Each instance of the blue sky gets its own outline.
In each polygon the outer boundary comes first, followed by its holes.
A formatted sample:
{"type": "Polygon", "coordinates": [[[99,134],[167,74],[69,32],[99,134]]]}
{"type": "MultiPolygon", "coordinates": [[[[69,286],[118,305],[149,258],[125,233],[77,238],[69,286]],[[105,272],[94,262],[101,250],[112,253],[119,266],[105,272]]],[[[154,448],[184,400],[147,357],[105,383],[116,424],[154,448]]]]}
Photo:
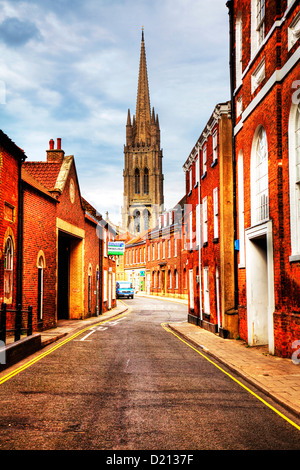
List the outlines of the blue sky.
{"type": "Polygon", "coordinates": [[[177,203],[184,194],[184,175],[182,167],[217,103],[230,100],[228,11],[225,0],[62,0],[0,0],[0,112],[1,128],[26,154],[29,160],[45,160],[50,139],[61,138],[65,153],[74,155],[82,195],[104,215],[107,210],[114,223],[120,222],[123,193],[123,166],[126,122],[128,109],[135,114],[141,36],[141,30],[144,25],[151,106],[159,116],[163,154],[164,189],[166,210],[177,203]]]}

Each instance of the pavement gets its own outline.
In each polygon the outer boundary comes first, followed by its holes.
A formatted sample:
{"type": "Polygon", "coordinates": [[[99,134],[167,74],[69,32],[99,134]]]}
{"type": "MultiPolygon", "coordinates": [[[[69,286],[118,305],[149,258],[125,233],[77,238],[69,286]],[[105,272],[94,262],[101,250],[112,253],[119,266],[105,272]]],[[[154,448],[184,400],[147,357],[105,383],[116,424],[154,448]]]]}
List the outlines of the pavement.
{"type": "MultiPolygon", "coordinates": [[[[190,323],[184,322],[171,322],[167,325],[173,332],[203,351],[207,355],[216,359],[249,383],[255,386],[296,416],[300,418],[300,363],[295,364],[291,359],[277,357],[269,354],[266,347],[250,347],[243,340],[226,339],[190,323]]],[[[56,328],[41,332],[42,348],[78,331],[126,312],[130,308],[121,301],[117,301],[117,307],[99,316],[81,320],[59,320],[56,328]]],[[[187,301],[183,299],[157,296],[148,296],[144,294],[143,296],[187,305],[187,301]]]]}

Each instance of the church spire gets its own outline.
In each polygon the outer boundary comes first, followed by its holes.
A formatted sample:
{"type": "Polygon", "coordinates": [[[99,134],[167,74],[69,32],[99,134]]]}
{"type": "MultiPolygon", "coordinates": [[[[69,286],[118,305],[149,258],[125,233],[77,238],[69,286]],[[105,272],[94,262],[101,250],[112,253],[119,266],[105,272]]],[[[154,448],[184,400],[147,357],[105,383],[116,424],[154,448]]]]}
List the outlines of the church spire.
{"type": "Polygon", "coordinates": [[[141,143],[141,141],[146,143],[148,137],[147,129],[151,121],[150,101],[148,81],[147,68],[146,56],[144,38],[144,28],[142,28],[142,37],[141,44],[140,61],[139,70],[138,87],[136,107],[136,120],[137,128],[136,141],[141,143]]]}

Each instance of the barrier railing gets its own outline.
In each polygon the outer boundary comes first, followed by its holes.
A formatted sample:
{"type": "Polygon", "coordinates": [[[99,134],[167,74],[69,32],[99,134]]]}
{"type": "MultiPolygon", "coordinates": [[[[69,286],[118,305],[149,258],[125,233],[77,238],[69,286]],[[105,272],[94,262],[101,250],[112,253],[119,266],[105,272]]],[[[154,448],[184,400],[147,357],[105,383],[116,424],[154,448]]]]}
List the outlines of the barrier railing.
{"type": "Polygon", "coordinates": [[[28,306],[28,310],[22,310],[21,305],[17,305],[17,309],[12,309],[8,308],[6,303],[1,303],[0,324],[0,340],[6,345],[7,334],[13,332],[14,332],[14,340],[17,341],[21,339],[21,334],[26,332],[28,336],[32,335],[32,306],[28,306]],[[15,314],[14,319],[12,314],[12,318],[10,318],[9,323],[15,327],[13,328],[7,328],[7,314],[9,313],[15,314]],[[28,320],[24,322],[25,318],[28,320]],[[27,313],[27,319],[26,317],[27,313]]]}

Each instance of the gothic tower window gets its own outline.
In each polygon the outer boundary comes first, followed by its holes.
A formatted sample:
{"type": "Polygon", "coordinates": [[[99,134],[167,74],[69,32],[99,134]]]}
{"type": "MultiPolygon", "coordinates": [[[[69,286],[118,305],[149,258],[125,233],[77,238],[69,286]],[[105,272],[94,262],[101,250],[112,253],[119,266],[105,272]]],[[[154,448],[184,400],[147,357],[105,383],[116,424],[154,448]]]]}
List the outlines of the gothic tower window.
{"type": "Polygon", "coordinates": [[[135,169],[135,192],[136,194],[140,194],[140,174],[139,169],[135,169]]]}
{"type": "Polygon", "coordinates": [[[136,210],[138,211],[135,211],[134,218],[134,228],[135,232],[140,232],[140,211],[136,210]]]}
{"type": "Polygon", "coordinates": [[[150,226],[149,222],[150,216],[150,214],[148,210],[146,209],[145,208],[143,212],[144,226],[144,230],[148,230],[150,226]]]}
{"type": "Polygon", "coordinates": [[[144,194],[149,194],[149,172],[147,168],[145,168],[144,173],[144,194]]]}

